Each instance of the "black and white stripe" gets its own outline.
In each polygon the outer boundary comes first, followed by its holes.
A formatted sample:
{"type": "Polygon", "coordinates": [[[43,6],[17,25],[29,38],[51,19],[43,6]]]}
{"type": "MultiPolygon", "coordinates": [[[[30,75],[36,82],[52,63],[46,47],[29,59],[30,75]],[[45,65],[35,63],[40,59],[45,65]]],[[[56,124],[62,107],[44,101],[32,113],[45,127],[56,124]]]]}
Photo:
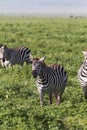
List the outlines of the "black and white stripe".
{"type": "Polygon", "coordinates": [[[10,66],[17,64],[20,64],[18,65],[23,66],[23,63],[26,62],[28,64],[32,63],[31,62],[31,57],[32,57],[30,49],[26,47],[11,48],[9,48],[6,46],[2,45],[1,47],[0,45],[0,55],[1,63],[3,67],[7,67],[10,63],[10,66]]]}
{"type": "Polygon", "coordinates": [[[34,77],[35,79],[36,77],[36,83],[40,98],[40,103],[42,107],[43,101],[43,92],[46,91],[48,92],[50,101],[50,104],[52,104],[52,95],[53,93],[57,101],[58,106],[60,103],[61,97],[65,89],[65,88],[67,81],[67,76],[66,72],[63,67],[57,64],[54,64],[50,66],[47,66],[44,62],[44,58],[39,59],[41,60],[37,59],[33,59],[32,64],[32,74],[34,77]]]}
{"type": "Polygon", "coordinates": [[[84,61],[80,68],[78,72],[78,78],[79,80],[84,93],[85,98],[87,99],[87,51],[84,51],[83,53],[84,57],[84,61]]]}

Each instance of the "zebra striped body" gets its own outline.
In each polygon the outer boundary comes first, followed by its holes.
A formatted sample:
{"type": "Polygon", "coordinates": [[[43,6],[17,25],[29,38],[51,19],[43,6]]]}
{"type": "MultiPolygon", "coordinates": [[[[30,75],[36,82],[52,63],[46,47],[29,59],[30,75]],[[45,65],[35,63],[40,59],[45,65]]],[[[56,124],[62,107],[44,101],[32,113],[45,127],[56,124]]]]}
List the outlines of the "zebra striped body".
{"type": "Polygon", "coordinates": [[[27,47],[11,48],[6,47],[8,46],[3,46],[1,47],[0,48],[0,56],[2,64],[2,66],[7,67],[10,63],[11,66],[16,64],[20,64],[18,65],[23,66],[23,64],[25,61],[28,65],[31,61],[30,62],[31,52],[27,47]],[[3,60],[4,58],[4,62],[3,60]]]}
{"type": "Polygon", "coordinates": [[[54,96],[55,96],[57,100],[57,104],[59,105],[61,98],[62,95],[65,89],[66,84],[67,80],[67,76],[66,72],[62,66],[55,64],[54,64],[50,66],[46,66],[46,65],[43,60],[45,59],[43,58],[39,60],[38,59],[34,59],[32,63],[32,73],[33,75],[36,79],[36,83],[38,91],[40,96],[40,102],[42,107],[43,101],[43,93],[44,91],[48,92],[50,101],[50,104],[52,104],[52,94],[54,94],[54,96]]]}
{"type": "Polygon", "coordinates": [[[78,78],[79,80],[84,93],[85,98],[87,99],[87,51],[85,51],[83,52],[84,56],[84,61],[80,68],[78,72],[78,78]]]}

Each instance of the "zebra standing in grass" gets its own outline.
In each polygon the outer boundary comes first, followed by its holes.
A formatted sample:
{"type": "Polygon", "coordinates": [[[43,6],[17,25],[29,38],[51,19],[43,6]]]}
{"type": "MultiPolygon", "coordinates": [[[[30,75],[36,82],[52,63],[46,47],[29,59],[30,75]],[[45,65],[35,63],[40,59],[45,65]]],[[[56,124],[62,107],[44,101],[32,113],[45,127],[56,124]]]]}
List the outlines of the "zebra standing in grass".
{"type": "Polygon", "coordinates": [[[28,64],[32,63],[31,62],[31,57],[32,57],[30,49],[26,47],[12,48],[8,48],[7,46],[1,45],[0,48],[0,57],[1,63],[3,67],[7,67],[8,65],[13,66],[11,65],[20,64],[18,65],[23,66],[23,63],[26,62],[28,64]]]}
{"type": "Polygon", "coordinates": [[[36,77],[36,83],[38,91],[40,98],[40,103],[42,107],[43,103],[43,92],[46,91],[48,92],[50,101],[50,104],[52,104],[52,95],[53,93],[57,101],[57,105],[61,104],[60,103],[61,97],[65,89],[65,88],[67,81],[67,76],[66,72],[62,66],[56,64],[50,65],[52,66],[47,66],[44,62],[44,58],[39,59],[35,58],[37,59],[33,59],[32,62],[32,74],[34,77],[35,79],[36,77]]]}
{"type": "Polygon", "coordinates": [[[87,51],[83,51],[84,59],[84,61],[80,68],[78,72],[78,78],[79,80],[84,93],[85,99],[87,99],[87,51]]]}

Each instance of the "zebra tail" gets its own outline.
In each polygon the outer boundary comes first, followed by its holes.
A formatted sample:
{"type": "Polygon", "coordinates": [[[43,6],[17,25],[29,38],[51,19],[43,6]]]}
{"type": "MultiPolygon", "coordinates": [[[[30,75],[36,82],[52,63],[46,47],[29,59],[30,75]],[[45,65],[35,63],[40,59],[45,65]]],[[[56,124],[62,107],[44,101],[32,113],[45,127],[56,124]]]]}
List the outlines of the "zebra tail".
{"type": "Polygon", "coordinates": [[[84,96],[86,100],[87,98],[87,87],[86,85],[83,89],[84,93],[84,96]]]}

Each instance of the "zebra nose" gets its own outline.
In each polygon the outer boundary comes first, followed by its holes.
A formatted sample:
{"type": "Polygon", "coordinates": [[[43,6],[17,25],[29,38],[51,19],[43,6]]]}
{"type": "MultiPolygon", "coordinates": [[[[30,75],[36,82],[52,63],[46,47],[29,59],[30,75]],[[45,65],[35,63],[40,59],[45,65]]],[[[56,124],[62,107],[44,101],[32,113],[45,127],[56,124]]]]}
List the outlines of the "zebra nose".
{"type": "Polygon", "coordinates": [[[35,70],[32,70],[32,74],[35,79],[37,76],[37,74],[35,70]]]}
{"type": "Polygon", "coordinates": [[[30,64],[32,64],[32,61],[30,59],[30,64]]]}

